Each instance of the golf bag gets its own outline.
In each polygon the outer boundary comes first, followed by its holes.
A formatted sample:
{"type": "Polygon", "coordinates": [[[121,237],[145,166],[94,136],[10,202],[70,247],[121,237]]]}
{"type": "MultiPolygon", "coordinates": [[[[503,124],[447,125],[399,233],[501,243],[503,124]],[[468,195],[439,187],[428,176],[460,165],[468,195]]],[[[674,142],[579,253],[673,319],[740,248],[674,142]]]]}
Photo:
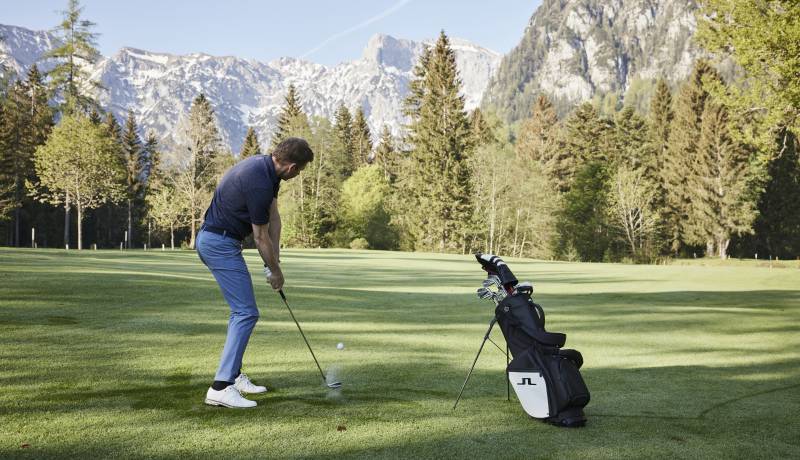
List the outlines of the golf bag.
{"type": "Polygon", "coordinates": [[[576,427],[585,425],[586,420],[583,409],[589,402],[590,394],[579,371],[584,359],[578,351],[562,348],[566,341],[566,334],[545,331],[545,315],[542,307],[534,302],[531,296],[533,288],[529,283],[519,283],[505,263],[498,256],[476,254],[476,258],[489,275],[489,281],[495,280],[499,293],[495,298],[496,303],[495,318],[501,329],[513,358],[507,366],[508,378],[525,412],[531,416],[559,426],[576,427]]]}

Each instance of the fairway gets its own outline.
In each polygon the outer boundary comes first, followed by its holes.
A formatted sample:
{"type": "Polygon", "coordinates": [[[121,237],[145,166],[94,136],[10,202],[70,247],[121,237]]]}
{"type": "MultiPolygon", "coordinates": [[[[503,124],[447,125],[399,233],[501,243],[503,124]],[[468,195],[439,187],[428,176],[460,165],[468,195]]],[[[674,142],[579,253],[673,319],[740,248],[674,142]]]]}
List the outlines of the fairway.
{"type": "MultiPolygon", "coordinates": [[[[592,394],[585,429],[561,429],[527,418],[516,400],[506,402],[505,356],[488,343],[456,411],[452,405],[493,313],[493,305],[474,296],[484,274],[472,256],[341,250],[289,250],[282,252],[286,295],[321,363],[345,384],[340,393],[328,392],[286,308],[264,282],[257,253],[247,252],[261,315],[244,358],[244,372],[271,391],[253,397],[260,406],[249,410],[227,410],[202,404],[215,371],[227,324],[228,309],[214,280],[193,252],[15,250],[2,248],[0,260],[0,458],[72,457],[95,458],[335,458],[358,457],[411,458],[789,458],[800,452],[800,269],[795,263],[769,269],[755,264],[646,266],[507,260],[519,279],[534,282],[534,298],[546,309],[548,330],[567,333],[567,347],[581,351],[586,363],[581,371],[592,394]]],[[[492,338],[502,346],[502,336],[496,327],[492,338]]]]}

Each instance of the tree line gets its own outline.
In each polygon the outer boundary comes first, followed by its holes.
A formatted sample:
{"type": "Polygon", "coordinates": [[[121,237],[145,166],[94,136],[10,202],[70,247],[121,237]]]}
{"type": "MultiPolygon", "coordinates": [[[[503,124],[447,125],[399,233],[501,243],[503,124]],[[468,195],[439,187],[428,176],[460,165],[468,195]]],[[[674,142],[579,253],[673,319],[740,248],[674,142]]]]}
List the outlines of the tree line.
{"type": "Polygon", "coordinates": [[[800,168],[797,151],[798,61],[780,58],[791,54],[791,43],[777,39],[800,34],[795,6],[781,1],[759,6],[737,1],[736,15],[725,13],[731,0],[704,1],[698,35],[710,58],[696,62],[689,78],[681,82],[655,81],[649,100],[608,108],[601,98],[582,104],[560,119],[547,94],[538,95],[529,117],[511,126],[489,111],[465,110],[454,53],[445,32],[418,60],[403,108],[408,123],[398,137],[385,125],[378,136],[371,134],[361,105],[341,103],[332,119],[307,116],[295,88],[290,85],[269,148],[263,149],[252,127],[248,131],[241,151],[236,156],[223,147],[211,102],[202,93],[194,99],[184,128],[187,144],[166,165],[154,132],[142,136],[132,111],[121,124],[111,113],[105,114],[90,95],[102,90],[83,73],[81,64],[97,57],[91,23],[82,19],[77,0],[71,0],[60,28],[64,45],[47,56],[57,64],[45,77],[33,65],[25,77],[2,85],[0,120],[3,174],[0,178],[0,213],[6,245],[29,245],[28,229],[35,226],[44,232],[36,240],[47,246],[92,243],[105,247],[169,244],[191,247],[218,179],[236,161],[266,152],[288,136],[307,138],[317,157],[296,180],[284,183],[279,196],[286,245],[292,247],[344,247],[446,252],[486,251],[515,256],[591,261],[656,261],[665,257],[717,256],[795,258],[800,252],[800,168]],[[741,74],[732,80],[719,75],[715,61],[733,58],[741,74]],[[742,24],[763,26],[743,35],[742,24]],[[779,32],[766,25],[782,21],[779,32]],[[773,61],[761,59],[765,54],[776,55],[773,61]],[[63,224],[55,217],[62,208],[63,224]]]}

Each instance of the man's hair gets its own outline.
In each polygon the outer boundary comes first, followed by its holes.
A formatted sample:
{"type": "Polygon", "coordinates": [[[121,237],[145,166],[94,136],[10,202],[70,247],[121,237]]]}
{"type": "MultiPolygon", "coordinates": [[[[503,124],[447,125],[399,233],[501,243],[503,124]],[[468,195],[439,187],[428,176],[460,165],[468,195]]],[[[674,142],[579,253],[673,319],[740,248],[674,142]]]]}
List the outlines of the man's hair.
{"type": "Polygon", "coordinates": [[[313,160],[314,154],[307,141],[301,138],[291,137],[280,142],[275,148],[272,153],[272,156],[282,162],[295,163],[299,165],[303,165],[313,160]]]}

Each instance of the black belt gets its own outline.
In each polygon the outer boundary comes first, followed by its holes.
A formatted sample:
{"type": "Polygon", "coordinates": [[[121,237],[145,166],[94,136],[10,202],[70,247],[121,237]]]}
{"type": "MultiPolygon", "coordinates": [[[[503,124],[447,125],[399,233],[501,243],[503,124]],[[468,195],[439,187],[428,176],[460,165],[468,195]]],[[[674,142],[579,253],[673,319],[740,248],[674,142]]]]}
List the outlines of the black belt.
{"type": "Polygon", "coordinates": [[[241,242],[243,239],[234,233],[229,230],[218,227],[206,225],[201,226],[201,231],[206,231],[220,235],[224,237],[229,237],[241,242]]]}

